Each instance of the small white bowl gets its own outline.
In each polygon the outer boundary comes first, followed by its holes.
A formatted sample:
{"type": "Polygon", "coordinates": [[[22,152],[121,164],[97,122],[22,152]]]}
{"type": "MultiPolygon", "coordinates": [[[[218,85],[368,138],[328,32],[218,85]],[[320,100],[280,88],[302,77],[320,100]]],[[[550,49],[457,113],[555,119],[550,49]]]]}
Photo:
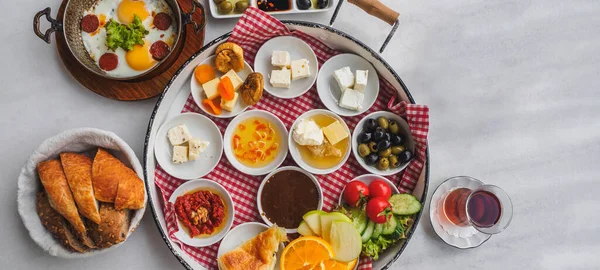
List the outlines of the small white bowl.
{"type": "Polygon", "coordinates": [[[184,229],[184,226],[176,215],[177,220],[178,230],[174,235],[182,242],[190,246],[201,247],[212,245],[220,240],[227,234],[233,223],[235,212],[234,203],[228,191],[222,186],[216,182],[206,179],[190,180],[181,185],[174,191],[168,201],[174,204],[178,196],[182,196],[191,191],[203,190],[207,190],[217,194],[217,195],[221,196],[227,210],[225,220],[224,219],[225,225],[221,230],[210,236],[206,237],[201,236],[192,238],[184,229]]]}
{"type": "Polygon", "coordinates": [[[322,65],[321,70],[317,79],[317,91],[320,98],[324,105],[330,110],[342,116],[354,116],[359,115],[367,111],[376,101],[379,91],[379,80],[377,72],[373,65],[363,58],[354,54],[340,54],[331,58],[322,65]],[[358,111],[343,108],[338,105],[342,92],[337,83],[334,77],[334,71],[347,66],[350,67],[351,71],[356,75],[356,70],[368,70],[368,76],[366,88],[363,92],[364,98],[362,105],[362,109],[358,111]]]}
{"type": "Polygon", "coordinates": [[[359,164],[366,170],[374,174],[387,176],[397,174],[404,170],[412,160],[409,161],[396,168],[384,170],[380,170],[373,166],[368,165],[358,153],[358,136],[363,130],[363,126],[367,119],[371,118],[376,119],[383,116],[384,117],[395,120],[398,124],[400,128],[400,133],[399,133],[406,142],[403,145],[412,152],[414,158],[415,150],[415,143],[411,133],[407,122],[403,118],[396,114],[386,111],[379,111],[370,114],[363,118],[356,126],[352,136],[352,151],[359,164]]]}
{"type": "MultiPolygon", "coordinates": [[[[351,180],[350,182],[356,180],[364,183],[368,186],[369,184],[375,180],[380,180],[385,181],[389,188],[390,187],[392,191],[392,194],[396,194],[400,193],[398,189],[389,179],[373,174],[365,174],[357,177],[351,180]]],[[[338,202],[339,206],[347,202],[343,199],[343,194],[345,190],[345,185],[339,196],[338,202]]]]}
{"type": "MultiPolygon", "coordinates": [[[[247,109],[250,105],[245,104],[243,100],[240,95],[237,101],[233,111],[222,110],[222,113],[219,115],[214,114],[211,110],[208,110],[202,103],[202,101],[207,98],[201,85],[195,78],[194,72],[192,72],[190,83],[190,88],[193,99],[198,107],[203,111],[209,115],[219,118],[229,118],[234,117],[247,109]]],[[[254,71],[247,62],[243,62],[245,63],[244,69],[236,73],[244,82],[247,76],[254,71]]],[[[202,62],[198,65],[208,64],[214,67],[215,54],[207,58],[202,62]]],[[[219,78],[225,74],[215,69],[216,77],[219,78]]],[[[238,89],[238,94],[240,94],[238,89]]]]}
{"type": "MultiPolygon", "coordinates": [[[[220,244],[218,249],[217,258],[221,258],[220,257],[248,241],[269,228],[270,227],[266,225],[258,222],[248,222],[239,225],[229,231],[223,239],[220,244]]],[[[278,262],[283,251],[284,247],[282,242],[275,256],[278,262]]],[[[279,269],[279,263],[277,263],[274,269],[279,269]]]]}
{"type": "Polygon", "coordinates": [[[222,155],[223,145],[223,141],[220,131],[214,122],[207,117],[196,113],[184,113],[174,117],[162,125],[156,135],[155,150],[155,155],[158,162],[165,171],[172,176],[181,179],[188,180],[202,177],[211,172],[217,165],[222,155]],[[201,153],[199,159],[181,164],[173,164],[172,159],[173,146],[170,143],[167,136],[168,130],[180,124],[185,124],[189,130],[193,138],[197,138],[211,142],[205,152],[201,153]]]}
{"type": "Polygon", "coordinates": [[[288,152],[288,143],[286,140],[288,133],[284,123],[275,115],[269,112],[261,110],[251,110],[243,113],[234,118],[228,125],[224,135],[224,149],[225,155],[230,163],[238,170],[243,173],[251,175],[265,175],[279,167],[286,157],[288,152]],[[232,149],[231,140],[236,127],[245,120],[254,117],[263,118],[274,124],[281,137],[281,143],[279,153],[272,162],[265,166],[260,168],[253,168],[245,165],[238,161],[232,149]]]}
{"type": "Polygon", "coordinates": [[[330,168],[324,169],[316,168],[310,165],[304,161],[298,149],[299,145],[294,141],[293,136],[293,132],[300,120],[312,117],[314,115],[323,114],[334,118],[341,122],[341,123],[348,134],[351,135],[350,131],[344,120],[338,115],[328,110],[320,109],[316,109],[305,112],[295,120],[290,129],[288,140],[291,155],[295,162],[303,169],[311,173],[320,175],[327,174],[331,173],[339,169],[342,165],[346,163],[351,151],[351,144],[348,150],[344,153],[341,161],[335,166],[330,168]]]}
{"type": "MultiPolygon", "coordinates": [[[[304,170],[300,168],[293,166],[285,166],[287,167],[282,167],[275,170],[267,175],[262,181],[259,187],[257,194],[257,205],[259,213],[263,221],[269,226],[273,226],[273,224],[266,216],[263,210],[261,202],[262,196],[262,191],[268,179],[269,179],[278,172],[290,170],[298,171],[304,174],[310,178],[313,182],[317,188],[319,197],[318,205],[316,210],[322,210],[323,202],[323,193],[322,188],[319,183],[315,176],[304,170]]],[[[297,227],[295,228],[284,228],[288,234],[297,233],[297,227]]]]}
{"type": "Polygon", "coordinates": [[[254,63],[254,67],[256,71],[262,73],[265,79],[264,86],[264,90],[273,96],[285,99],[295,98],[305,93],[314,85],[318,72],[318,61],[314,52],[310,46],[300,39],[292,36],[280,36],[271,39],[264,43],[259,50],[256,55],[254,63]],[[281,51],[284,50],[289,53],[292,61],[296,60],[305,59],[309,60],[310,76],[307,78],[299,79],[295,81],[291,81],[291,85],[289,89],[281,88],[276,88],[271,85],[270,80],[271,71],[279,68],[272,66],[271,61],[272,52],[277,50],[281,51]]]}

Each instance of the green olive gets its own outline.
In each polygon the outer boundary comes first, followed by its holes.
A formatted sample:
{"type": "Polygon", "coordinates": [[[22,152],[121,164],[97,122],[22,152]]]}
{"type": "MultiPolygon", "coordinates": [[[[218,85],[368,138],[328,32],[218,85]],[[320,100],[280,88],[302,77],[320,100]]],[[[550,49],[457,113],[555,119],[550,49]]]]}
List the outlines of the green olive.
{"type": "Polygon", "coordinates": [[[387,157],[391,155],[392,153],[391,148],[387,148],[387,149],[382,150],[378,152],[378,155],[381,157],[387,157]]]}
{"type": "Polygon", "coordinates": [[[392,154],[394,155],[398,155],[406,149],[402,146],[392,146],[391,149],[392,154]]]}
{"type": "Polygon", "coordinates": [[[377,152],[378,150],[377,143],[373,141],[369,142],[368,146],[371,152],[377,152]]]}
{"type": "Polygon", "coordinates": [[[248,1],[242,0],[237,2],[236,1],[235,8],[235,12],[239,13],[243,13],[248,7],[249,5],[248,1]]]}
{"type": "Polygon", "coordinates": [[[358,152],[360,156],[364,158],[364,157],[368,156],[371,152],[371,151],[368,145],[366,144],[360,144],[358,147],[358,152]]]}
{"type": "Polygon", "coordinates": [[[377,168],[381,170],[385,170],[389,168],[389,159],[384,157],[379,160],[377,164],[377,168]]]}
{"type": "Polygon", "coordinates": [[[400,129],[397,122],[393,120],[390,120],[389,123],[389,132],[392,134],[398,134],[400,130],[400,129]]]}
{"type": "Polygon", "coordinates": [[[384,129],[387,130],[389,126],[389,122],[387,118],[383,117],[379,117],[377,120],[378,125],[384,129]]]}
{"type": "Polygon", "coordinates": [[[218,12],[222,14],[226,14],[231,12],[233,10],[233,6],[230,1],[226,0],[223,0],[218,6],[218,12]]]}
{"type": "Polygon", "coordinates": [[[214,0],[214,1],[217,5],[226,0],[214,0]]]}
{"type": "Polygon", "coordinates": [[[400,165],[400,163],[397,157],[393,155],[389,156],[388,158],[391,168],[398,168],[400,165]]]}

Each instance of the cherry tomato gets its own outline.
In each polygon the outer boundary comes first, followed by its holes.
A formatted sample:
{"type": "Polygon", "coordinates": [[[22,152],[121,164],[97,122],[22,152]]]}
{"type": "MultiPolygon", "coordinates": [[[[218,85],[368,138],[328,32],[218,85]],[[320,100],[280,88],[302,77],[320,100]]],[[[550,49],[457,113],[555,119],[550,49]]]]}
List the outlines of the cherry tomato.
{"type": "Polygon", "coordinates": [[[391,213],[391,206],[387,198],[381,197],[376,197],[371,199],[367,202],[366,211],[368,217],[375,223],[386,223],[387,219],[391,213]]]}
{"type": "Polygon", "coordinates": [[[375,180],[369,184],[369,189],[371,198],[380,197],[385,197],[383,198],[388,199],[392,196],[392,192],[390,188],[387,183],[381,180],[375,180]]]}
{"type": "Polygon", "coordinates": [[[345,188],[343,195],[344,200],[350,205],[357,207],[362,201],[366,201],[366,199],[369,195],[369,191],[368,186],[364,183],[360,181],[355,180],[348,183],[345,188]]]}

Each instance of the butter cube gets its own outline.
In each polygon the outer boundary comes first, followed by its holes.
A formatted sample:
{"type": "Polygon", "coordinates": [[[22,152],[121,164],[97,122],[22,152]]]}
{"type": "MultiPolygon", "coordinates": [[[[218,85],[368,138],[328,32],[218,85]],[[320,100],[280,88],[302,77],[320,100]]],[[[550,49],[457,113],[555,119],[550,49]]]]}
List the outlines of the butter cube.
{"type": "Polygon", "coordinates": [[[292,80],[295,80],[309,77],[310,75],[309,61],[306,59],[301,59],[299,60],[295,60],[291,62],[292,80]]]}
{"type": "Polygon", "coordinates": [[[220,79],[218,78],[216,78],[212,80],[201,85],[208,99],[213,99],[220,96],[218,89],[218,85],[220,81],[220,79]]]}
{"type": "Polygon", "coordinates": [[[234,94],[234,98],[232,100],[228,101],[224,100],[226,99],[221,98],[221,105],[220,103],[221,108],[230,112],[232,112],[236,104],[239,95],[236,91],[234,94]]]}
{"type": "Polygon", "coordinates": [[[276,88],[289,88],[291,83],[291,71],[285,67],[281,70],[272,70],[270,80],[271,85],[276,88]]]}
{"type": "Polygon", "coordinates": [[[368,70],[356,70],[355,83],[354,87],[353,89],[358,91],[363,92],[366,87],[367,83],[368,75],[368,70]]]}
{"type": "Polygon", "coordinates": [[[343,91],[348,88],[352,88],[354,85],[355,80],[354,75],[350,69],[349,67],[344,67],[342,68],[334,71],[334,77],[337,82],[339,86],[341,91],[343,91]]]}
{"type": "Polygon", "coordinates": [[[180,145],[190,140],[192,137],[186,125],[179,125],[172,128],[168,131],[167,136],[172,146],[180,145]]]}
{"type": "Polygon", "coordinates": [[[290,54],[286,51],[273,51],[272,55],[271,60],[272,65],[276,67],[287,67],[291,64],[291,59],[290,54]]]}
{"type": "Polygon", "coordinates": [[[194,139],[196,138],[189,140],[189,160],[196,160],[200,155],[202,153],[206,150],[210,143],[209,141],[205,141],[200,139],[194,139]]]}
{"type": "Polygon", "coordinates": [[[173,149],[173,154],[172,159],[173,163],[177,164],[181,164],[187,162],[188,160],[188,147],[186,146],[174,146],[173,149]]]}
{"type": "Polygon", "coordinates": [[[229,77],[231,81],[234,88],[234,91],[237,91],[244,81],[240,78],[234,70],[229,70],[228,72],[221,77],[221,81],[224,77],[229,77]]]}
{"type": "Polygon", "coordinates": [[[349,136],[342,124],[338,121],[335,121],[335,122],[327,126],[322,128],[322,130],[328,141],[333,145],[334,145],[341,141],[349,136]]]}
{"type": "Polygon", "coordinates": [[[344,108],[357,111],[361,109],[364,97],[364,96],[361,92],[354,90],[350,88],[346,88],[348,89],[344,90],[340,99],[339,104],[342,108],[344,108]]]}

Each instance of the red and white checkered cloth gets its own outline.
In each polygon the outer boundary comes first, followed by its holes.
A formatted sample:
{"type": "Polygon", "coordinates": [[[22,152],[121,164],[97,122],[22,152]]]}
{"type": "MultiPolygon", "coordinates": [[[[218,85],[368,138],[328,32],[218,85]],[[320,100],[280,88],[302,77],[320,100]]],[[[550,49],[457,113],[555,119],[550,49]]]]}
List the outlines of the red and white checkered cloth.
{"type": "MultiPolygon", "coordinates": [[[[429,123],[428,108],[422,105],[410,104],[404,101],[396,103],[397,92],[390,83],[380,77],[380,93],[377,101],[368,111],[359,116],[344,118],[350,129],[354,129],[357,123],[366,115],[373,112],[388,109],[406,118],[416,143],[415,157],[403,174],[387,177],[392,181],[399,184],[399,189],[403,192],[410,192],[414,187],[424,166],[429,123]]],[[[328,59],[339,53],[327,46],[317,39],[299,31],[290,32],[284,24],[271,16],[255,8],[250,7],[237,23],[229,40],[240,45],[245,51],[245,60],[249,63],[253,63],[255,54],[264,42],[276,36],[291,35],[301,39],[311,46],[317,56],[320,66],[328,59]]],[[[242,223],[254,221],[261,222],[256,203],[257,190],[263,177],[250,176],[239,172],[223,157],[213,171],[204,177],[220,183],[231,193],[235,206],[234,227],[242,223]]],[[[202,265],[209,269],[217,269],[216,257],[219,243],[206,247],[191,247],[180,242],[173,234],[178,230],[174,209],[168,200],[175,189],[185,181],[170,176],[158,165],[155,171],[155,182],[162,193],[169,237],[175,242],[179,243],[182,249],[202,265]]],[[[259,103],[251,108],[272,112],[280,118],[289,129],[296,118],[309,109],[324,108],[317,94],[315,85],[306,94],[294,99],[281,99],[265,94],[259,103]]],[[[324,199],[324,211],[332,210],[345,183],[366,172],[351,155],[346,163],[337,171],[326,176],[316,175],[323,189],[324,199]]],[[[189,95],[182,112],[190,112],[203,113],[189,95]]],[[[231,119],[212,118],[223,133],[231,119]]],[[[362,258],[358,269],[371,269],[371,259],[362,258]]],[[[295,165],[289,154],[282,166],[295,165]]]]}

